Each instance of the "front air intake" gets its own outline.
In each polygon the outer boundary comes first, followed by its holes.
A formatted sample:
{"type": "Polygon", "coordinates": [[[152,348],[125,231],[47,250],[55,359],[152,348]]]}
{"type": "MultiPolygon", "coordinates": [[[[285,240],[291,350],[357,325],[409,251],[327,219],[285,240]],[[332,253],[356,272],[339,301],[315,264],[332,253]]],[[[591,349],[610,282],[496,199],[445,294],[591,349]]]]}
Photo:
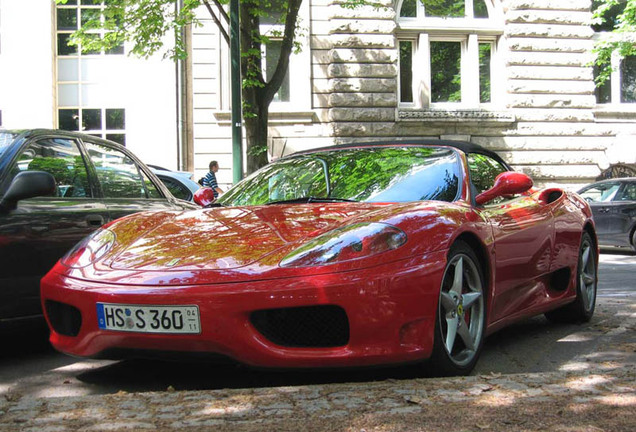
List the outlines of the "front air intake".
{"type": "Polygon", "coordinates": [[[50,300],[46,300],[45,303],[46,313],[53,330],[61,335],[74,337],[78,335],[79,333],[82,321],[81,312],[73,306],[59,302],[50,300]]]}
{"type": "Polygon", "coordinates": [[[349,338],[349,325],[346,313],[341,307],[333,305],[313,306],[263,310],[252,312],[251,321],[254,326],[265,338],[278,345],[288,347],[335,347],[347,345],[349,338]]]}

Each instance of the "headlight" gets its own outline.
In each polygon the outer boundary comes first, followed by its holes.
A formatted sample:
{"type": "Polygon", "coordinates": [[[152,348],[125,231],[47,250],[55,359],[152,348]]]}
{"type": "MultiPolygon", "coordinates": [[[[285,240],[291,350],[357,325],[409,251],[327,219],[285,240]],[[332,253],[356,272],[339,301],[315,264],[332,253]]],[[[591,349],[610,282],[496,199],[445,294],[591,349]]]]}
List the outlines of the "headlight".
{"type": "Polygon", "coordinates": [[[339,228],[319,236],[287,255],[279,264],[284,267],[298,267],[317,266],[354,260],[369,257],[376,254],[396,249],[406,243],[407,237],[403,231],[393,226],[382,223],[362,223],[351,225],[343,228],[339,228]]]}
{"type": "Polygon", "coordinates": [[[107,229],[99,229],[84,239],[69,251],[61,260],[62,264],[72,268],[79,268],[84,267],[95,262],[109,251],[115,242],[116,237],[114,233],[107,229]]]}

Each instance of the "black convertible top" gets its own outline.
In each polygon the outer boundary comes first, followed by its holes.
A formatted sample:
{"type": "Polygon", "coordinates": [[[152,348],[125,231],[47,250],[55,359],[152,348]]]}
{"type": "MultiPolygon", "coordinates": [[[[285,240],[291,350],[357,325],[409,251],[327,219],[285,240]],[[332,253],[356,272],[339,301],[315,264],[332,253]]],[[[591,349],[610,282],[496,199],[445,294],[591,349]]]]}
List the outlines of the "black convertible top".
{"type": "Polygon", "coordinates": [[[372,146],[398,146],[402,145],[413,146],[445,146],[455,148],[466,154],[471,153],[476,153],[491,157],[509,169],[511,169],[508,163],[501,158],[498,154],[477,144],[465,141],[448,140],[438,139],[416,139],[400,138],[402,139],[375,141],[363,141],[316,148],[297,152],[288,156],[307,154],[323,151],[372,146]]]}

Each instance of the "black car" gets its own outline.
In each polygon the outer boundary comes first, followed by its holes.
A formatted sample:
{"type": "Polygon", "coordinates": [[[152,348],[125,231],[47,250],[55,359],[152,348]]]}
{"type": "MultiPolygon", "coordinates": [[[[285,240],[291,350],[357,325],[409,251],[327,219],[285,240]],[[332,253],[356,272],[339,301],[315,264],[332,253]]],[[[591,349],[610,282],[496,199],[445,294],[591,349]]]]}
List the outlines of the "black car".
{"type": "Polygon", "coordinates": [[[23,131],[0,131],[0,329],[25,321],[41,319],[42,314],[39,295],[39,281],[64,253],[87,235],[104,224],[123,216],[140,211],[153,210],[179,210],[200,208],[193,204],[174,198],[160,180],[128,150],[119,144],[91,136],[63,131],[38,129],[23,131]]]}
{"type": "Polygon", "coordinates": [[[597,230],[600,246],[630,247],[636,251],[636,177],[603,180],[586,186],[577,192],[588,201],[592,210],[597,230]]]}

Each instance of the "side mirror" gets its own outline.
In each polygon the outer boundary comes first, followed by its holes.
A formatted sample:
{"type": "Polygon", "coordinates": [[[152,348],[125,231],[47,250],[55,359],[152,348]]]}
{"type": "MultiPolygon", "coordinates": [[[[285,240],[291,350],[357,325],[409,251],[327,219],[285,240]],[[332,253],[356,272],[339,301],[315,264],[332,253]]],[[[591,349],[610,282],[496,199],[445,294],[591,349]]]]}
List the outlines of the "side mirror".
{"type": "Polygon", "coordinates": [[[518,194],[526,192],[532,188],[533,182],[531,178],[525,174],[517,172],[510,171],[499,174],[496,178],[494,186],[478,195],[475,200],[478,205],[482,205],[494,199],[501,196],[518,194]]]}
{"type": "Polygon", "coordinates": [[[207,187],[202,187],[195,192],[193,198],[194,202],[202,207],[205,207],[211,204],[215,201],[213,188],[207,187]]]}
{"type": "Polygon", "coordinates": [[[5,212],[15,209],[18,201],[39,196],[47,196],[54,195],[56,190],[56,183],[54,178],[50,173],[42,171],[25,171],[17,174],[14,178],[4,196],[0,202],[0,210],[5,212]]]}

